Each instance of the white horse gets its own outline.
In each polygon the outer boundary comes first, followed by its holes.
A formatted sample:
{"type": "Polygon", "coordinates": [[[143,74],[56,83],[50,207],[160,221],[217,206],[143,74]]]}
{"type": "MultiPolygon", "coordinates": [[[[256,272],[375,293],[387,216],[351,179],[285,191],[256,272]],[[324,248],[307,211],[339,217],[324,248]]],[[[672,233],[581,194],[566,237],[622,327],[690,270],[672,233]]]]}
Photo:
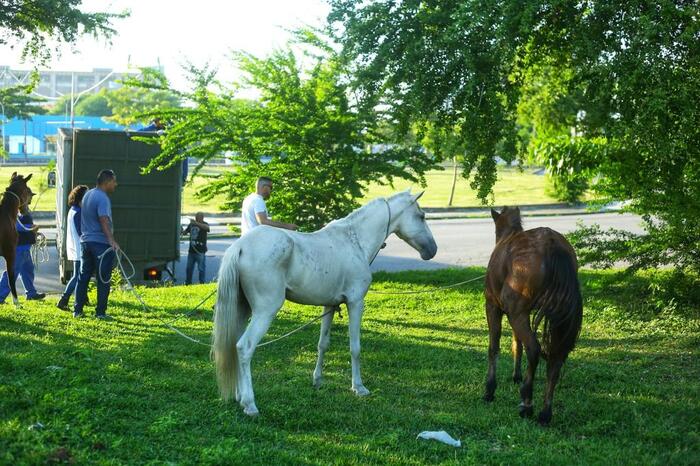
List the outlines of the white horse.
{"type": "Polygon", "coordinates": [[[360,377],[360,325],[364,307],[364,299],[372,280],[370,265],[390,233],[395,233],[420,253],[424,260],[430,260],[437,252],[436,244],[417,201],[423,193],[413,196],[406,190],[387,199],[376,199],[342,219],[334,221],[315,233],[301,233],[264,226],[257,227],[226,250],[219,272],[218,292],[214,323],[213,355],[216,363],[219,388],[224,401],[235,395],[246,413],[251,416],[259,414],[254,399],[250,364],[255,349],[286,299],[301,304],[325,306],[318,346],[318,359],[313,375],[314,386],[319,387],[322,382],[323,357],[330,343],[330,329],[334,312],[342,302],[346,304],[349,317],[349,334],[352,368],[352,390],[359,396],[369,395],[360,377]]]}

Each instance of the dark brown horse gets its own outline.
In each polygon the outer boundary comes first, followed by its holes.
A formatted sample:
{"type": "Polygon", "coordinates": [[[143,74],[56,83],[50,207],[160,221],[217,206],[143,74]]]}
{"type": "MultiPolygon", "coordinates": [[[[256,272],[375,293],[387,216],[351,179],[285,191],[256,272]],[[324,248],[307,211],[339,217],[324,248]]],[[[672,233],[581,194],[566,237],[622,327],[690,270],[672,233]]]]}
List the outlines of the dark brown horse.
{"type": "Polygon", "coordinates": [[[578,265],[575,253],[568,241],[559,233],[548,228],[539,228],[523,231],[519,209],[505,207],[501,213],[491,210],[496,228],[496,245],[489,262],[485,287],[486,309],[489,331],[489,363],[484,400],[493,401],[496,387],[496,364],[500,341],[502,316],[506,314],[513,330],[512,345],[514,360],[513,380],[516,384],[522,381],[520,414],[523,418],[533,414],[532,401],[533,383],[540,355],[547,359],[547,381],[543,407],[538,419],[543,426],[551,421],[553,393],[558,380],[561,368],[578,337],[582,322],[582,301],[577,274],[578,265]],[[521,360],[524,345],[528,362],[524,382],[521,373],[521,360]],[[537,338],[537,328],[543,319],[544,323],[540,343],[537,338]]]}
{"type": "Polygon", "coordinates": [[[32,175],[25,177],[14,172],[12,175],[10,184],[4,192],[0,201],[0,255],[5,257],[8,277],[11,292],[13,297],[13,301],[16,306],[19,305],[16,289],[16,278],[14,268],[18,238],[18,234],[16,228],[18,213],[20,206],[27,203],[31,192],[30,188],[27,186],[27,182],[31,179],[32,175]]]}

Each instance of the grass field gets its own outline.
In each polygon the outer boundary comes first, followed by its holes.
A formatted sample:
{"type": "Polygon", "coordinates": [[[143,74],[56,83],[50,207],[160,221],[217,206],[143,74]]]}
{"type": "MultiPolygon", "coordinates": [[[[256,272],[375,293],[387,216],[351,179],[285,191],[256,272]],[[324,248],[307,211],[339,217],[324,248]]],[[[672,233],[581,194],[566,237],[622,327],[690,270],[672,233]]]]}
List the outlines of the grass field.
{"type": "MultiPolygon", "coordinates": [[[[235,404],[225,405],[218,399],[209,349],[188,342],[162,326],[155,317],[168,318],[189,311],[214,285],[140,290],[153,310],[144,314],[131,296],[118,291],[113,295],[111,311],[117,321],[74,320],[50,303],[27,303],[22,310],[0,305],[0,464],[41,464],[60,460],[81,464],[681,464],[697,464],[700,453],[700,298],[687,307],[661,293],[666,273],[624,279],[613,273],[584,271],[581,275],[585,303],[583,331],[577,347],[564,368],[562,381],[556,393],[552,426],[545,428],[517,416],[518,390],[510,381],[510,328],[505,324],[495,401],[488,405],[481,400],[486,366],[487,335],[480,282],[434,294],[401,296],[369,295],[362,336],[362,366],[364,383],[373,393],[362,399],[351,394],[346,312],[332,327],[332,344],[326,356],[325,384],[318,392],[311,387],[319,324],[257,351],[253,363],[253,378],[261,417],[249,420],[235,404]],[[461,449],[415,439],[420,431],[444,429],[463,442],[461,449]]],[[[404,290],[451,283],[480,275],[484,269],[376,274],[373,289],[404,290]]],[[[281,335],[318,314],[320,309],[287,304],[274,323],[267,338],[281,335]]],[[[207,341],[211,330],[211,309],[176,323],[186,333],[207,341]]],[[[535,403],[541,404],[544,367],[541,363],[535,388],[535,403]]]]}
{"type": "MultiPolygon", "coordinates": [[[[518,205],[552,203],[557,201],[545,193],[545,180],[543,176],[535,175],[530,171],[520,172],[514,169],[501,168],[497,182],[494,188],[494,201],[496,205],[518,205]]],[[[427,174],[427,187],[421,201],[423,207],[446,207],[452,180],[452,171],[448,169],[443,171],[432,171],[427,174]]],[[[208,182],[207,178],[199,177],[185,187],[183,195],[183,213],[190,213],[201,211],[213,213],[220,212],[219,208],[224,198],[220,196],[205,202],[194,197],[196,190],[208,182]]],[[[452,207],[468,207],[481,205],[468,181],[459,176],[452,207]]],[[[0,167],[0,180],[9,180],[11,174],[14,170],[24,174],[34,173],[34,179],[29,183],[35,193],[40,194],[44,188],[40,185],[39,180],[45,183],[46,173],[41,173],[41,167],[0,167]]],[[[400,180],[395,183],[394,188],[377,184],[371,185],[363,202],[382,196],[386,196],[411,187],[415,190],[423,190],[418,186],[400,180]]],[[[47,189],[39,198],[34,200],[35,210],[42,211],[55,211],[55,189],[47,189]]],[[[215,173],[215,169],[208,172],[215,173]]]]}

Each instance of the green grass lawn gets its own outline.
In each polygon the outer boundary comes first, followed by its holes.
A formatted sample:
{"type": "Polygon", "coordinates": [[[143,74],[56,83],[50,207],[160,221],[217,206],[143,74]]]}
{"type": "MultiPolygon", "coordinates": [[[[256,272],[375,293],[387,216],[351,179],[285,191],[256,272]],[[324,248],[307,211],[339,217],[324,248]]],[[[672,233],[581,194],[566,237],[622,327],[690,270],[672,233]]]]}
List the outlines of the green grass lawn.
{"type": "MultiPolygon", "coordinates": [[[[545,193],[545,177],[533,174],[534,170],[521,171],[511,168],[499,167],[498,179],[494,187],[494,205],[517,205],[554,203],[558,201],[545,193]]],[[[447,207],[452,183],[453,173],[452,169],[447,169],[443,171],[430,171],[426,176],[427,185],[425,193],[421,199],[421,206],[428,207],[447,207]]],[[[478,199],[475,191],[470,186],[470,181],[463,178],[460,171],[458,176],[452,207],[470,207],[483,205],[478,199]]],[[[403,180],[399,180],[394,183],[394,187],[375,184],[371,185],[365,198],[370,200],[380,196],[387,196],[397,191],[404,190],[410,187],[414,191],[420,191],[425,189],[403,180]]]]}
{"type": "MultiPolygon", "coordinates": [[[[494,188],[494,205],[516,205],[553,203],[558,201],[545,193],[545,176],[534,175],[532,169],[523,172],[508,168],[500,168],[497,182],[494,188]]],[[[33,201],[36,211],[55,211],[55,189],[49,189],[42,193],[45,188],[39,182],[46,183],[46,173],[41,173],[41,167],[0,167],[0,180],[8,180],[13,170],[26,175],[33,172],[34,178],[29,184],[36,193],[42,195],[33,201]]],[[[425,207],[447,207],[452,178],[452,171],[448,169],[443,171],[431,171],[426,175],[427,185],[425,192],[420,204],[425,207]]],[[[183,213],[192,213],[199,211],[214,213],[220,212],[219,207],[223,202],[223,196],[219,196],[207,201],[198,200],[195,195],[196,190],[208,182],[208,178],[199,177],[186,186],[183,193],[183,213]]],[[[452,207],[472,207],[481,205],[468,181],[459,176],[452,207]]],[[[410,187],[415,191],[424,190],[419,186],[398,179],[393,187],[374,184],[370,186],[363,202],[382,196],[386,196],[410,187]]],[[[206,170],[210,174],[214,174],[219,168],[206,170]]]]}
{"type": "MultiPolygon", "coordinates": [[[[332,344],[326,356],[325,385],[318,391],[311,387],[319,324],[258,350],[253,361],[253,375],[260,418],[248,419],[235,404],[224,405],[219,399],[208,349],[188,342],[162,326],[155,317],[166,319],[190,310],[214,285],[140,290],[153,311],[145,314],[130,295],[115,291],[110,306],[116,321],[76,320],[53,307],[53,302],[25,303],[22,310],[0,305],[0,464],[36,464],[64,460],[80,464],[648,464],[697,464],[700,453],[700,312],[697,303],[685,307],[658,293],[661,274],[623,279],[612,272],[581,272],[585,303],[583,331],[577,347],[564,368],[562,381],[556,393],[552,425],[546,429],[517,415],[518,388],[510,382],[510,328],[505,324],[495,403],[481,401],[486,367],[487,334],[480,282],[434,294],[399,296],[369,295],[362,333],[362,366],[364,383],[373,393],[362,399],[351,394],[346,311],[332,326],[332,344]],[[444,429],[463,442],[461,449],[414,438],[420,431],[444,429]]],[[[482,274],[484,269],[376,274],[373,289],[402,290],[452,283],[482,274]]],[[[287,304],[266,338],[278,336],[319,314],[320,309],[287,304]]],[[[181,318],[177,324],[185,332],[206,342],[211,332],[211,309],[206,309],[191,318],[181,318]]],[[[535,403],[541,404],[545,366],[541,363],[535,388],[535,403]]]]}

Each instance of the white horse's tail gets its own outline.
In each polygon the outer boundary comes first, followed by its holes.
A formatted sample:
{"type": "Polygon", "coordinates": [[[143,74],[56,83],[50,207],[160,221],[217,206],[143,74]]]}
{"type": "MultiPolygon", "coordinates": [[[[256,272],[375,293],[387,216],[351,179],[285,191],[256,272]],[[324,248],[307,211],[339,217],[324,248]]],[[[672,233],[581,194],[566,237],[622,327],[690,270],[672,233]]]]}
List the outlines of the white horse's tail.
{"type": "Polygon", "coordinates": [[[224,401],[228,401],[235,396],[237,386],[238,364],[238,357],[236,345],[236,337],[238,333],[238,315],[241,311],[238,304],[239,296],[239,275],[237,269],[237,264],[240,251],[238,247],[232,246],[225,254],[220,267],[217,292],[217,299],[214,320],[212,355],[215,360],[219,390],[224,401]]]}

